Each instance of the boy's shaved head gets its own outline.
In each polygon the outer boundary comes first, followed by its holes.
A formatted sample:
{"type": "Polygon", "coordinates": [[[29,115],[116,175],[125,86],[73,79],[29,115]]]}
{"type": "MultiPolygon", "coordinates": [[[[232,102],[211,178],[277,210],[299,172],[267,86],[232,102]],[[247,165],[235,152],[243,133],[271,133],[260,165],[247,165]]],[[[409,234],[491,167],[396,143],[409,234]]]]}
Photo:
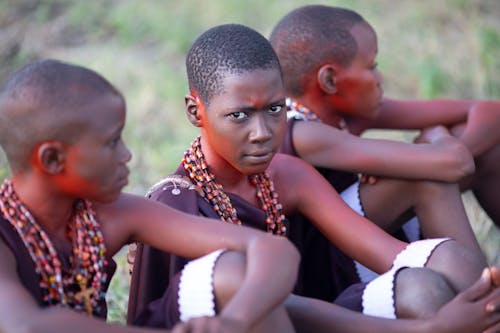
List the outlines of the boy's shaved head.
{"type": "Polygon", "coordinates": [[[58,141],[70,144],[77,139],[87,124],[94,105],[105,96],[114,95],[122,99],[121,94],[107,81],[101,76],[92,70],[54,60],[42,60],[25,66],[10,76],[0,93],[0,144],[6,154],[12,169],[21,171],[28,167],[30,154],[37,145],[45,141],[58,141]]]}
{"type": "Polygon", "coordinates": [[[312,71],[317,69],[327,61],[333,61],[338,64],[345,67],[349,65],[357,54],[358,46],[350,31],[353,26],[359,23],[367,22],[360,15],[349,9],[319,5],[312,5],[298,8],[289,13],[280,20],[271,33],[270,40],[278,56],[283,72],[286,89],[293,95],[297,96],[302,94],[302,82],[312,71]]]}
{"type": "Polygon", "coordinates": [[[223,91],[222,80],[229,74],[236,74],[259,69],[275,69],[281,72],[278,59],[267,39],[257,32],[243,25],[227,24],[214,27],[208,30],[196,39],[189,51],[186,60],[187,73],[190,89],[196,91],[207,105],[212,97],[223,91]]]}

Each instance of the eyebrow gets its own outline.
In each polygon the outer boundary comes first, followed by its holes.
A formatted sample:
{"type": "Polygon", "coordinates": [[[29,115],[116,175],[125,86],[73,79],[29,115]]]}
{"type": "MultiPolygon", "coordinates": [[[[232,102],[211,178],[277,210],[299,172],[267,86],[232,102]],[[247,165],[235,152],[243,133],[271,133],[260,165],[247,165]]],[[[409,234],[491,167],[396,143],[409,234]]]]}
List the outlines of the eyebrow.
{"type": "Polygon", "coordinates": [[[125,122],[122,122],[119,127],[116,128],[111,131],[108,131],[107,135],[105,136],[109,139],[110,138],[114,138],[114,137],[122,132],[125,126],[125,122]]]}
{"type": "MultiPolygon", "coordinates": [[[[235,107],[231,108],[231,107],[226,109],[225,112],[229,111],[232,112],[250,112],[257,111],[257,108],[256,108],[252,106],[242,106],[240,107],[235,107]]],[[[286,101],[286,97],[283,97],[268,104],[263,107],[265,108],[269,108],[267,107],[273,106],[279,104],[285,105],[286,101]]]]}

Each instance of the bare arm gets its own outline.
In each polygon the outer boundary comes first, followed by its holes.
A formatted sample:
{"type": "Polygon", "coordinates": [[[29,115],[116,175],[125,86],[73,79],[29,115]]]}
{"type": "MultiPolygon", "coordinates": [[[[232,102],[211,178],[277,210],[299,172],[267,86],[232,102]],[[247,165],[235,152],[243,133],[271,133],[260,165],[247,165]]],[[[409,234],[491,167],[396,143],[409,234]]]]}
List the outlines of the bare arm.
{"type": "Polygon", "coordinates": [[[293,129],[293,141],[297,154],[306,161],[315,166],[367,174],[381,176],[412,179],[421,179],[452,182],[456,182],[474,171],[474,162],[466,147],[457,140],[450,136],[445,136],[428,144],[413,144],[387,140],[367,139],[356,136],[321,123],[309,122],[296,122],[293,129]]]}
{"type": "Polygon", "coordinates": [[[242,252],[246,254],[246,274],[241,286],[236,294],[221,312],[220,316],[227,319],[236,320],[246,323],[253,324],[270,312],[287,297],[294,285],[298,269],[299,255],[294,246],[285,238],[275,236],[256,230],[184,213],[163,204],[132,195],[123,195],[112,207],[108,207],[99,212],[113,218],[115,222],[111,223],[114,227],[105,234],[105,239],[113,238],[121,232],[121,244],[128,236],[132,240],[139,241],[170,253],[189,258],[196,258],[221,248],[242,252]]]}
{"type": "Polygon", "coordinates": [[[312,166],[297,158],[290,156],[278,154],[272,164],[273,174],[276,178],[275,185],[286,209],[297,211],[310,219],[326,237],[348,255],[373,270],[380,273],[387,271],[398,253],[405,247],[406,243],[400,241],[389,235],[373,223],[355,212],[347,205],[333,188],[312,166]]]}
{"type": "Polygon", "coordinates": [[[90,318],[85,315],[77,313],[71,310],[58,307],[48,308],[40,308],[33,298],[23,286],[17,274],[15,258],[10,250],[0,238],[0,293],[3,297],[0,297],[0,332],[4,333],[25,332],[51,332],[55,333],[62,332],[84,333],[91,332],[121,332],[125,333],[158,332],[157,330],[151,330],[107,324],[102,320],[90,318]]]}
{"type": "Polygon", "coordinates": [[[438,125],[443,125],[447,127],[451,127],[462,124],[466,126],[460,138],[469,149],[475,157],[490,149],[500,142],[500,131],[498,130],[500,123],[500,101],[451,100],[409,100],[405,101],[401,100],[385,99],[377,118],[367,123],[364,127],[375,128],[406,129],[421,129],[427,127],[438,125]]]}
{"type": "Polygon", "coordinates": [[[286,306],[297,331],[330,332],[334,326],[336,332],[347,333],[367,332],[378,333],[406,332],[413,333],[425,332],[446,333],[456,332],[467,333],[483,332],[486,328],[491,332],[498,332],[500,328],[500,309],[485,311],[488,304],[499,305],[500,301],[500,288],[492,288],[492,278],[487,274],[481,277],[475,284],[460,294],[456,298],[446,305],[433,318],[419,319],[400,319],[396,320],[371,317],[328,303],[318,300],[294,296],[289,297],[286,302],[286,306]]]}

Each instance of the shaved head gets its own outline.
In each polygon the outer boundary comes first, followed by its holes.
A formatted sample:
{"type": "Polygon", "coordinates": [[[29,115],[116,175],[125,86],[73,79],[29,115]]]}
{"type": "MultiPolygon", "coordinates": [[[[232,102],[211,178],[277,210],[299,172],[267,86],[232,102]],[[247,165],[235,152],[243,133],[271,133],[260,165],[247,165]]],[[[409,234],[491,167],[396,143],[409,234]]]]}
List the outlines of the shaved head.
{"type": "Polygon", "coordinates": [[[189,50],[186,60],[186,66],[190,88],[198,93],[205,104],[209,104],[212,98],[223,91],[224,87],[222,83],[225,77],[230,74],[236,74],[263,69],[275,69],[282,73],[276,54],[266,38],[256,31],[243,25],[233,24],[226,24],[211,28],[198,37],[189,50]]]}
{"type": "Polygon", "coordinates": [[[363,24],[370,25],[359,14],[349,9],[319,5],[310,5],[297,8],[282,18],[273,29],[270,37],[270,41],[278,56],[283,71],[284,81],[287,91],[294,96],[299,96],[303,93],[302,85],[324,62],[332,61],[347,68],[356,56],[358,49],[358,45],[350,30],[357,24],[363,24]]]}
{"type": "Polygon", "coordinates": [[[42,60],[25,66],[10,76],[6,82],[0,93],[0,144],[6,154],[12,169],[20,171],[28,169],[31,153],[40,143],[50,141],[57,141],[69,144],[75,142],[87,124],[94,105],[104,98],[117,97],[123,100],[122,96],[110,83],[97,73],[86,68],[54,60],[42,60]]]}

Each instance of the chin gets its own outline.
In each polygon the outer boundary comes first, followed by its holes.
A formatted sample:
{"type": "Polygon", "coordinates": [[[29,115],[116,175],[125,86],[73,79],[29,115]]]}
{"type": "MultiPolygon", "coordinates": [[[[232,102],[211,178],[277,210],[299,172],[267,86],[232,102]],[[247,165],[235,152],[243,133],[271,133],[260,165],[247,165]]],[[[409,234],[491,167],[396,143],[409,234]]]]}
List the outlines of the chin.
{"type": "Polygon", "coordinates": [[[122,192],[122,188],[121,186],[118,190],[108,191],[110,192],[103,193],[98,197],[91,200],[102,204],[109,204],[115,202],[120,196],[122,192]]]}
{"type": "Polygon", "coordinates": [[[244,173],[248,175],[258,174],[261,173],[265,172],[268,168],[270,163],[264,163],[266,164],[261,164],[257,165],[247,166],[244,173]]]}

